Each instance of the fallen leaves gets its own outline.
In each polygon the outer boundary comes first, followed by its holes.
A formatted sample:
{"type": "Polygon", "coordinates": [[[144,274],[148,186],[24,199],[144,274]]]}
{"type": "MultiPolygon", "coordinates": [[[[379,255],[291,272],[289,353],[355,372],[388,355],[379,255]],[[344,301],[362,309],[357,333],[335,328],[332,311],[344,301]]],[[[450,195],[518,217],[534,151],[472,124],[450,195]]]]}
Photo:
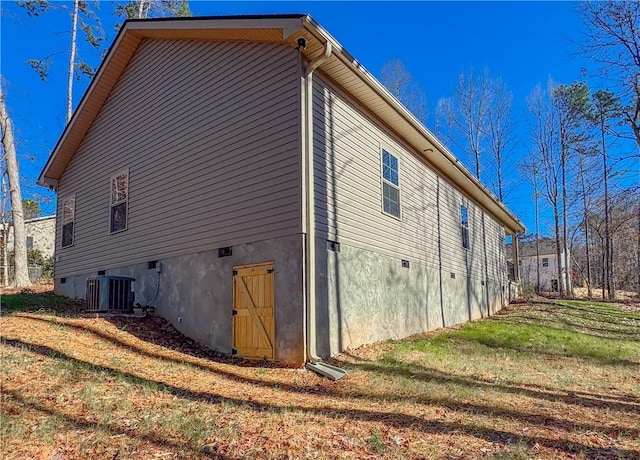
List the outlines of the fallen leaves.
{"type": "Polygon", "coordinates": [[[3,340],[0,349],[2,384],[2,428],[0,436],[2,457],[8,459],[55,458],[66,459],[233,458],[415,458],[476,458],[498,456],[509,458],[589,458],[640,457],[638,433],[640,407],[637,379],[640,373],[621,372],[622,367],[597,365],[559,355],[546,362],[545,356],[525,362],[516,355],[507,355],[499,360],[506,370],[481,368],[484,355],[456,355],[460,343],[452,339],[449,354],[432,360],[428,350],[392,355],[397,362],[385,360],[394,352],[397,342],[370,345],[339,357],[341,365],[350,365],[348,376],[333,383],[305,370],[278,368],[276,364],[247,362],[222,357],[184,337],[160,318],[57,316],[31,313],[2,316],[0,323],[3,340]],[[559,369],[590,376],[587,382],[559,382],[559,369]]]}

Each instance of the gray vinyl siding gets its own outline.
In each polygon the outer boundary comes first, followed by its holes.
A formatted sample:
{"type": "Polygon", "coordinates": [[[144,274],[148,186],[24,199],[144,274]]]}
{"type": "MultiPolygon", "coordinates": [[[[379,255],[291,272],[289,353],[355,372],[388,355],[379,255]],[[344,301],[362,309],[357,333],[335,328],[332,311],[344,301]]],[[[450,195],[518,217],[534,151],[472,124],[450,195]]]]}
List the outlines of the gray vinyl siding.
{"type": "Polygon", "coordinates": [[[136,52],[61,178],[58,193],[61,198],[74,193],[76,197],[75,237],[73,247],[60,249],[61,227],[58,223],[56,276],[60,277],[214,249],[219,247],[293,235],[300,232],[300,87],[298,57],[291,47],[264,43],[220,42],[200,40],[144,40],[136,52]],[[111,175],[129,168],[128,230],[115,234],[109,233],[111,175]]]}
{"type": "Polygon", "coordinates": [[[316,72],[314,80],[314,148],[316,227],[319,236],[395,257],[413,260],[444,271],[455,273],[457,277],[469,277],[479,280],[487,278],[501,282],[505,279],[504,230],[493,218],[415,155],[348,97],[316,72]],[[401,210],[401,219],[382,213],[381,183],[381,147],[398,157],[401,210]],[[470,250],[463,249],[460,220],[460,204],[468,205],[470,250]],[[439,261],[439,249],[442,256],[441,267],[439,261]]]}

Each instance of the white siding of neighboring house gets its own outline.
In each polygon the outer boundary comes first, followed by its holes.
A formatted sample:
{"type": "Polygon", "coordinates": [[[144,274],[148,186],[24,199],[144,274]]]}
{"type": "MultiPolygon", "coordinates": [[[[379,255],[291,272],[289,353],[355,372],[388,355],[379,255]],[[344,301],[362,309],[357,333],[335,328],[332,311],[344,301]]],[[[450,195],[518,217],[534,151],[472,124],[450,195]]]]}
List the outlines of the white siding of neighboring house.
{"type": "Polygon", "coordinates": [[[60,180],[58,189],[59,207],[66,196],[75,195],[76,203],[74,245],[61,249],[61,221],[58,225],[56,278],[213,249],[219,247],[292,235],[300,232],[300,83],[297,51],[287,46],[258,43],[158,39],[143,40],[60,180]],[[119,233],[110,234],[110,177],[125,169],[129,172],[128,229],[119,233]]]}
{"type": "MultiPolygon", "coordinates": [[[[554,287],[552,281],[558,281],[558,271],[557,254],[540,254],[540,289],[546,291],[552,291],[554,287]],[[543,259],[548,259],[548,267],[543,266],[543,259]]],[[[537,256],[524,256],[520,258],[520,275],[521,281],[535,287],[537,283],[537,269],[536,271],[537,260],[537,256]]]]}
{"type": "Polygon", "coordinates": [[[489,215],[447,181],[437,175],[428,165],[376,124],[349,98],[316,74],[314,86],[315,134],[315,166],[316,229],[319,235],[361,248],[392,256],[401,256],[438,269],[438,241],[441,245],[443,270],[478,280],[488,278],[502,284],[507,276],[504,249],[504,229],[489,215]],[[380,148],[384,148],[399,159],[401,204],[401,218],[397,219],[382,213],[380,148]],[[463,202],[469,209],[470,231],[470,250],[462,249],[460,221],[460,206],[463,202]],[[438,187],[440,195],[439,217],[437,203],[438,187]],[[485,240],[487,258],[485,263],[485,240]]]}
{"type": "MultiPolygon", "coordinates": [[[[32,238],[33,244],[32,249],[40,251],[45,258],[53,257],[55,248],[55,240],[56,216],[48,216],[39,218],[25,220],[25,233],[28,238],[32,238]]],[[[9,229],[7,248],[9,252],[13,251],[14,242],[13,241],[13,225],[9,229]]]]}

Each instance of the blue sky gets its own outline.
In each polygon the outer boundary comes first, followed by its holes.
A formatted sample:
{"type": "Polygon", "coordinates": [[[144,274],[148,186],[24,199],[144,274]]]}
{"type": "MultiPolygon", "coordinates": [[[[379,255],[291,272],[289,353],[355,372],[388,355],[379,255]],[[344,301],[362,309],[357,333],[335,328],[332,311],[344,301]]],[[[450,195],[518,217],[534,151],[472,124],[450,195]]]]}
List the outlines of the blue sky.
{"type": "MultiPolygon", "coordinates": [[[[241,2],[208,2],[191,0],[193,15],[292,13],[309,13],[373,74],[378,76],[383,65],[394,58],[402,61],[426,94],[431,114],[427,126],[433,126],[436,101],[451,94],[459,73],[464,70],[487,68],[493,77],[501,77],[514,95],[515,117],[521,125],[521,143],[515,155],[525,154],[530,145],[522,119],[525,109],[524,99],[537,84],[545,85],[549,77],[562,84],[585,79],[583,72],[584,62],[571,56],[575,48],[571,41],[580,38],[580,21],[576,12],[577,2],[241,2]]],[[[26,63],[28,59],[39,58],[68,49],[70,22],[68,10],[31,18],[13,2],[2,1],[0,65],[7,95],[7,104],[15,126],[22,171],[27,180],[24,194],[43,193],[44,189],[33,185],[64,127],[65,121],[66,73],[67,54],[55,55],[49,79],[44,83],[26,63]]],[[[529,229],[533,229],[531,189],[523,183],[504,200],[529,229]]],[[[115,34],[112,2],[102,1],[98,11],[107,37],[105,48],[111,43],[115,34]]],[[[74,105],[79,101],[89,82],[86,78],[75,82],[74,105]]],[[[96,53],[82,46],[81,54],[88,63],[95,65],[100,61],[96,53]]],[[[57,5],[71,5],[68,1],[57,5]]]]}

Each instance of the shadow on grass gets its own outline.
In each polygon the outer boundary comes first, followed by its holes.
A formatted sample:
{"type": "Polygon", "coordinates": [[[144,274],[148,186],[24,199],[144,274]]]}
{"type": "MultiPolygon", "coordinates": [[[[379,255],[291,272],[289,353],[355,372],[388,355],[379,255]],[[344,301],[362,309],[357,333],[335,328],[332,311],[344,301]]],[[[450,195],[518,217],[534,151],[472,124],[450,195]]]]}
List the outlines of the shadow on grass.
{"type": "MultiPolygon", "coordinates": [[[[337,360],[339,364],[349,368],[354,368],[375,373],[408,378],[430,382],[442,383],[444,385],[452,384],[473,389],[483,388],[501,393],[518,395],[553,402],[561,402],[565,404],[589,408],[614,410],[633,413],[640,412],[640,399],[630,396],[612,396],[583,392],[568,392],[560,389],[533,385],[524,385],[511,382],[498,382],[491,380],[468,376],[464,377],[445,373],[438,370],[418,365],[414,363],[408,364],[392,358],[386,358],[384,364],[368,361],[351,364],[337,360]]],[[[640,435],[640,430],[633,427],[632,431],[637,431],[640,435]]],[[[447,400],[442,400],[443,405],[448,405],[447,400]]],[[[504,410],[501,408],[495,408],[498,412],[504,410]]],[[[470,405],[464,404],[460,407],[469,407],[470,405]]],[[[603,427],[590,427],[598,430],[603,427]]],[[[358,360],[357,356],[351,358],[358,360]]]]}
{"type": "MultiPolygon", "coordinates": [[[[245,362],[231,358],[222,357],[213,352],[205,352],[198,356],[186,355],[181,359],[169,356],[159,352],[157,353],[142,349],[132,344],[124,342],[115,337],[90,327],[71,323],[63,319],[29,315],[21,318],[69,327],[97,337],[110,343],[115,346],[148,358],[168,363],[190,366],[203,371],[212,373],[218,377],[235,382],[244,382],[255,386],[275,388],[297,393],[305,394],[321,392],[325,389],[314,384],[306,386],[296,386],[278,382],[269,382],[259,379],[253,379],[232,371],[223,369],[224,366],[232,369],[239,364],[244,364],[248,367],[260,368],[256,362],[245,362]],[[207,364],[199,361],[205,359],[211,361],[216,364],[207,364]]],[[[183,350],[175,350],[164,341],[153,344],[183,353],[183,350]]],[[[8,343],[14,341],[0,336],[0,338],[8,343]]],[[[55,354],[60,352],[51,349],[55,354]]]]}
{"type": "MultiPolygon", "coordinates": [[[[207,371],[224,374],[223,370],[216,366],[203,364],[198,360],[205,360],[222,365],[253,368],[259,369],[279,367],[277,363],[260,360],[245,360],[241,358],[231,357],[208,349],[180,333],[163,319],[157,316],[137,317],[116,316],[109,318],[103,318],[112,324],[124,333],[129,334],[144,342],[182,354],[184,357],[180,359],[166,355],[160,352],[156,353],[146,350],[104,332],[87,324],[82,325],[74,323],[72,319],[29,314],[19,315],[24,319],[71,328],[81,332],[89,333],[116,346],[147,357],[174,363],[190,365],[207,371]]],[[[228,373],[231,379],[236,379],[236,374],[228,373]]],[[[83,317],[78,317],[85,320],[91,318],[83,317]]]]}
{"type": "Polygon", "coordinates": [[[565,300],[556,299],[545,302],[545,304],[560,306],[568,308],[572,308],[596,314],[621,318],[640,320],[640,312],[636,312],[620,308],[616,302],[587,301],[565,300]]]}
{"type": "Polygon", "coordinates": [[[565,303],[557,301],[538,305],[535,310],[530,309],[526,310],[530,315],[522,315],[522,311],[515,311],[512,316],[525,316],[531,320],[549,324],[555,321],[567,326],[566,329],[574,332],[591,333],[596,336],[614,339],[640,341],[638,334],[640,330],[640,314],[622,310],[609,305],[605,307],[600,305],[586,304],[575,305],[571,303],[565,303]],[[549,314],[552,318],[546,318],[531,314],[534,311],[549,314]],[[611,327],[602,327],[609,324],[611,327]]]}
{"type": "MultiPolygon", "coordinates": [[[[554,439],[542,436],[522,435],[486,427],[481,425],[429,420],[416,416],[395,412],[373,411],[354,408],[341,408],[319,404],[315,407],[304,407],[299,405],[269,404],[247,399],[225,397],[212,392],[200,392],[174,386],[161,381],[144,378],[106,366],[97,365],[71,357],[54,349],[17,340],[3,339],[6,345],[18,348],[25,348],[39,355],[76,364],[93,374],[104,373],[115,376],[131,384],[154,388],[192,401],[213,404],[228,404],[259,413],[267,411],[282,415],[292,411],[326,417],[332,419],[383,423],[391,427],[413,429],[432,434],[464,434],[496,443],[511,445],[524,442],[529,446],[539,445],[568,453],[585,455],[589,458],[637,458],[640,454],[640,450],[619,449],[612,447],[597,447],[574,441],[554,439]]],[[[559,422],[551,417],[533,416],[499,408],[484,407],[470,404],[452,404],[453,408],[468,411],[483,411],[490,415],[512,417],[518,414],[522,420],[550,428],[603,431],[603,427],[595,427],[563,421],[559,422]]],[[[625,428],[617,428],[611,435],[620,430],[629,430],[625,428]]],[[[360,395],[369,399],[373,395],[360,395]]],[[[433,402],[427,398],[425,402],[433,402]]]]}
{"type": "Polygon", "coordinates": [[[77,315],[80,310],[84,307],[84,301],[74,300],[56,294],[51,291],[37,292],[25,289],[17,293],[12,293],[2,294],[1,299],[1,314],[12,314],[20,312],[51,312],[63,315],[77,315]]]}
{"type": "Polygon", "coordinates": [[[640,320],[607,328],[599,319],[588,318],[588,314],[597,315],[598,307],[586,311],[582,318],[569,307],[560,306],[554,307],[548,303],[520,308],[512,308],[507,312],[479,322],[468,323],[457,329],[443,332],[434,338],[418,338],[404,343],[415,344],[418,350],[421,342],[441,343],[448,341],[459,344],[466,344],[473,349],[474,345],[482,345],[489,348],[528,353],[535,356],[542,355],[577,358],[592,361],[600,365],[640,365],[640,320]]]}
{"type": "MultiPolygon", "coordinates": [[[[552,388],[538,389],[525,388],[521,385],[508,382],[499,384],[493,381],[469,377],[462,377],[442,372],[438,370],[412,364],[407,364],[388,357],[382,364],[378,362],[360,362],[356,368],[366,371],[412,378],[445,384],[450,384],[473,389],[481,386],[498,392],[517,395],[554,402],[559,401],[567,404],[592,408],[609,409],[624,411],[640,411],[640,402],[632,397],[621,399],[596,394],[591,397],[582,397],[575,393],[568,394],[564,390],[552,388]]],[[[358,394],[350,393],[346,395],[334,390],[333,386],[301,385],[291,385],[281,381],[270,382],[256,378],[251,378],[214,365],[207,365],[187,357],[183,360],[141,349],[131,344],[125,343],[114,337],[92,328],[71,323],[65,320],[36,316],[24,316],[24,318],[47,323],[60,324],[92,334],[117,346],[146,357],[172,363],[186,364],[207,372],[212,372],[218,377],[237,382],[243,382],[257,387],[274,388],[292,393],[336,397],[351,397],[361,399],[374,399],[382,401],[401,400],[424,404],[440,404],[453,408],[459,403],[452,399],[439,399],[420,396],[411,396],[392,394],[373,395],[368,393],[358,394]]],[[[474,405],[476,410],[493,414],[495,409],[506,415],[505,409],[474,405]]],[[[334,358],[332,361],[341,366],[350,367],[349,363],[334,358]]],[[[521,412],[513,411],[507,415],[514,418],[521,418],[521,412]]],[[[584,430],[602,430],[602,427],[584,426],[584,430]]],[[[528,421],[534,423],[531,414],[525,414],[528,421]]],[[[546,417],[541,423],[547,426],[550,418],[546,417]]],[[[465,404],[462,408],[467,411],[473,405],[465,404]]],[[[565,421],[558,420],[557,425],[565,426],[565,421]]],[[[222,364],[235,364],[223,361],[213,361],[222,364]]]]}
{"type": "Polygon", "coordinates": [[[555,310],[559,314],[573,317],[583,321],[594,323],[602,323],[614,326],[611,330],[613,333],[624,332],[632,332],[640,328],[640,315],[632,312],[620,310],[616,311],[613,307],[609,307],[605,312],[602,308],[585,305],[578,305],[559,303],[552,304],[560,309],[555,310]]]}
{"type": "MultiPolygon", "coordinates": [[[[591,326],[586,326],[582,323],[577,322],[561,317],[553,319],[545,319],[531,315],[524,315],[514,315],[508,318],[502,318],[501,321],[514,324],[524,324],[549,327],[559,331],[570,331],[604,339],[622,341],[637,341],[638,331],[632,330],[627,331],[623,330],[591,326]]],[[[564,313],[569,317],[574,315],[564,313]]]]}
{"type": "MultiPolygon", "coordinates": [[[[3,389],[4,398],[5,398],[4,404],[11,400],[20,405],[34,411],[61,419],[64,423],[77,429],[86,430],[96,430],[113,436],[124,435],[131,439],[142,439],[160,448],[172,448],[182,452],[187,451],[192,455],[197,454],[205,456],[203,451],[197,446],[190,446],[182,442],[174,441],[156,434],[142,434],[138,433],[133,429],[106,423],[89,421],[45,406],[44,404],[23,397],[19,392],[11,390],[3,389]]],[[[223,454],[215,454],[215,459],[222,460],[232,460],[234,459],[223,454]]],[[[118,451],[111,457],[114,459],[118,458],[118,451]]]]}

